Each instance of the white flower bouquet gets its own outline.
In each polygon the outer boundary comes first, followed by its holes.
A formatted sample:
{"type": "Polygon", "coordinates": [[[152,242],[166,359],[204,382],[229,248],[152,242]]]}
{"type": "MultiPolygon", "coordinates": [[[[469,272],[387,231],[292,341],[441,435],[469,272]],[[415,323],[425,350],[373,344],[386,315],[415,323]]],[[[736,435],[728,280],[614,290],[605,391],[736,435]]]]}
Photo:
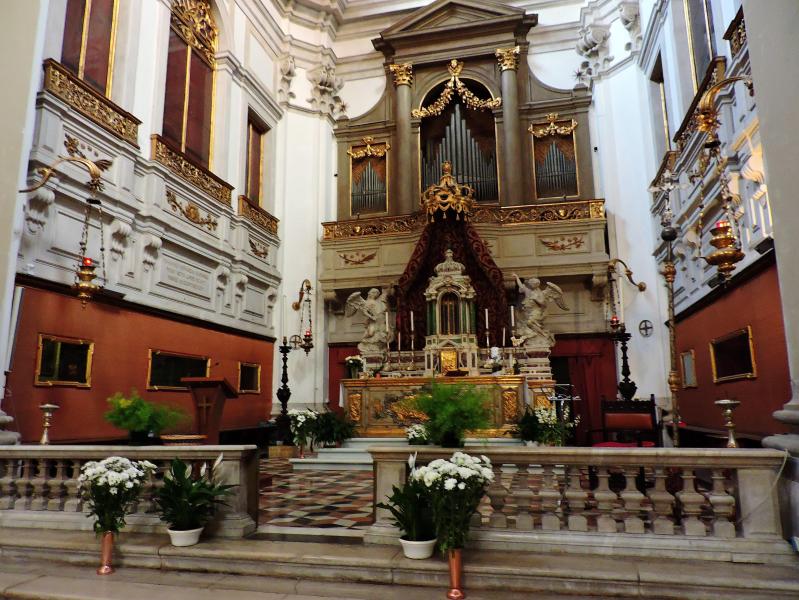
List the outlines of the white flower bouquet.
{"type": "Polygon", "coordinates": [[[406,436],[409,444],[414,445],[424,445],[428,443],[428,434],[426,428],[423,424],[413,424],[406,428],[406,436]]]}
{"type": "Polygon", "coordinates": [[[558,415],[555,403],[551,402],[548,406],[540,406],[535,408],[534,413],[538,424],[536,432],[536,440],[541,444],[546,445],[563,446],[571,430],[575,428],[580,420],[578,416],[572,422],[570,419],[570,411],[568,406],[564,404],[562,410],[562,415],[558,415]]]}
{"type": "Polygon", "coordinates": [[[413,465],[410,476],[411,480],[422,482],[429,491],[431,500],[438,544],[443,552],[464,547],[467,539],[471,520],[487,488],[494,478],[491,462],[486,456],[476,457],[460,452],[455,452],[449,460],[438,459],[418,468],[413,465]]]}
{"type": "Polygon", "coordinates": [[[89,509],[88,517],[95,516],[94,530],[98,533],[111,532],[118,533],[125,524],[125,517],[130,507],[138,498],[142,487],[149,475],[156,469],[155,465],[147,461],[132,461],[123,457],[113,456],[98,462],[92,460],[81,467],[81,473],[78,479],[82,495],[88,503],[89,509]]]}
{"type": "Polygon", "coordinates": [[[318,413],[311,409],[293,409],[288,411],[291,432],[296,446],[303,446],[313,442],[313,434],[315,421],[318,417],[318,413]]]}

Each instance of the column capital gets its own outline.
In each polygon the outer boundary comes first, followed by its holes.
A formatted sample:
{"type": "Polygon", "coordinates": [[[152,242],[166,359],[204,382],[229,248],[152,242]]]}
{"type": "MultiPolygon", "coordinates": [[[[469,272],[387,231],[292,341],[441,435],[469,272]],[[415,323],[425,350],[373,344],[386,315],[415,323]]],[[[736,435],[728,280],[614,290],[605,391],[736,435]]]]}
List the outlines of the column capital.
{"type": "Polygon", "coordinates": [[[389,65],[390,72],[393,74],[393,79],[395,87],[402,85],[406,85],[410,86],[413,81],[412,63],[396,63],[389,65]]]}
{"type": "Polygon", "coordinates": [[[518,66],[518,59],[520,51],[520,46],[514,46],[516,47],[496,49],[495,54],[498,60],[501,71],[509,70],[517,70],[518,66]]]}

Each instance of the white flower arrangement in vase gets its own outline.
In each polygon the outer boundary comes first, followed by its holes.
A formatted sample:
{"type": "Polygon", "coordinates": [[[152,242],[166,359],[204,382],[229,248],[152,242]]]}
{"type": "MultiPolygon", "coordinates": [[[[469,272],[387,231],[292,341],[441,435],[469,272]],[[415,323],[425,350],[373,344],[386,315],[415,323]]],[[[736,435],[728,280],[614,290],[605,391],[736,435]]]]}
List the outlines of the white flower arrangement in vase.
{"type": "Polygon", "coordinates": [[[568,406],[564,404],[562,411],[562,415],[558,415],[556,406],[554,401],[547,406],[540,406],[535,408],[534,412],[538,425],[537,437],[536,441],[541,445],[560,446],[564,445],[570,431],[578,425],[580,420],[579,417],[575,417],[574,421],[570,421],[570,411],[568,406]]]}
{"type": "Polygon", "coordinates": [[[318,417],[318,413],[311,409],[293,409],[288,411],[290,422],[290,428],[294,442],[301,450],[307,444],[313,445],[313,433],[314,423],[318,417]]]}
{"type": "Polygon", "coordinates": [[[406,435],[409,445],[424,445],[428,443],[429,439],[426,427],[422,424],[413,424],[406,428],[406,435]]]}

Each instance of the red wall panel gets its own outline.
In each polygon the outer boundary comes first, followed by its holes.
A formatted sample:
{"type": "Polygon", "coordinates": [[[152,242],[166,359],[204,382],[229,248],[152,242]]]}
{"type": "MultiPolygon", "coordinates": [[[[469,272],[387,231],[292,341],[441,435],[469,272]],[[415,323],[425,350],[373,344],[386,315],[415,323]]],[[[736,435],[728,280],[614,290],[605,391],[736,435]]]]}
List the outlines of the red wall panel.
{"type": "MultiPolygon", "coordinates": [[[[238,384],[238,362],[260,363],[261,367],[261,393],[245,394],[226,402],[222,426],[224,430],[250,428],[271,417],[273,343],[169,320],[161,317],[92,301],[84,310],[74,297],[26,286],[23,298],[15,353],[8,385],[12,396],[4,401],[3,409],[16,418],[15,426],[22,434],[24,442],[36,442],[41,434],[41,412],[38,405],[49,402],[59,405],[50,435],[53,442],[121,439],[127,435],[104,421],[103,414],[107,409],[106,398],[118,391],[126,392],[135,387],[145,399],[183,407],[193,418],[193,404],[188,391],[147,391],[148,348],[211,357],[210,376],[224,376],[236,388],[238,384]],[[92,388],[34,386],[38,333],[93,340],[92,388]]],[[[189,422],[184,429],[190,431],[193,425],[189,422]]]]}
{"type": "Polygon", "coordinates": [[[738,432],[760,436],[778,432],[786,432],[787,428],[772,417],[772,412],[781,408],[790,397],[789,373],[776,265],[772,265],[741,285],[732,289],[708,306],[678,322],[676,328],[678,353],[694,349],[698,388],[687,388],[680,391],[680,413],[687,425],[723,430],[723,420],[719,408],[713,404],[716,399],[727,398],[737,399],[742,403],[735,413],[734,418],[738,432]],[[751,325],[757,374],[755,379],[713,383],[709,344],[710,340],[751,325]]]}
{"type": "Polygon", "coordinates": [[[357,344],[330,344],[328,349],[329,385],[328,398],[330,407],[334,408],[339,406],[340,398],[340,381],[348,376],[347,369],[344,361],[347,356],[358,355],[357,344]]]}

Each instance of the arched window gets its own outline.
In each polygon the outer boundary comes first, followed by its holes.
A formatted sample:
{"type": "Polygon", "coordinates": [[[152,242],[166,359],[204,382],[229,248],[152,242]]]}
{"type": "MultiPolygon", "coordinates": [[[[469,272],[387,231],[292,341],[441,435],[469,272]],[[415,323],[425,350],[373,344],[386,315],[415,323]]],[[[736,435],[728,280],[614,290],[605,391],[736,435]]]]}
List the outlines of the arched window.
{"type": "Polygon", "coordinates": [[[61,61],[64,66],[93,88],[106,96],[111,96],[116,20],[119,0],[67,0],[67,4],[61,61]]]}
{"type": "MultiPolygon", "coordinates": [[[[499,197],[497,176],[495,124],[493,114],[488,110],[473,110],[463,104],[459,96],[453,99],[440,114],[423,119],[421,126],[422,189],[437,183],[441,176],[444,161],[452,162],[452,172],[459,183],[471,185],[475,190],[476,201],[497,202],[499,197]]],[[[484,86],[474,80],[462,79],[463,84],[478,98],[490,98],[491,94],[484,86]]],[[[443,82],[430,90],[421,105],[428,106],[440,97],[447,83],[443,82]]]]}
{"type": "Polygon", "coordinates": [[[172,9],[164,105],[163,139],[203,167],[209,167],[211,142],[214,68],[217,31],[208,0],[175,0],[172,9]]]}

